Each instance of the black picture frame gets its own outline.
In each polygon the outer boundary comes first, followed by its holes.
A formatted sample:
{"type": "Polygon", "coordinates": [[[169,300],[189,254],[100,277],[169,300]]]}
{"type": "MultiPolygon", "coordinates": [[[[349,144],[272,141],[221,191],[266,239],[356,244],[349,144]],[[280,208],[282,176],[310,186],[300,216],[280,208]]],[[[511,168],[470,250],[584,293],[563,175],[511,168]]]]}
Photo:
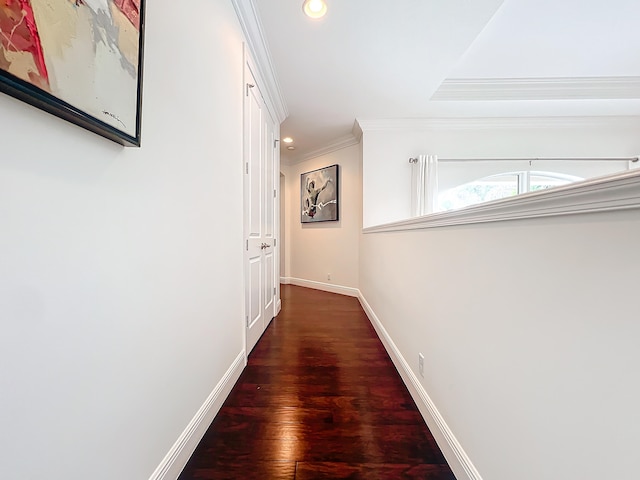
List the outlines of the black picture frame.
{"type": "Polygon", "coordinates": [[[301,223],[313,223],[333,221],[339,221],[339,165],[336,164],[307,172],[301,174],[301,223]]]}
{"type": "MultiPolygon", "coordinates": [[[[24,102],[119,144],[132,147],[140,147],[141,143],[142,103],[142,87],[144,56],[145,18],[145,0],[140,0],[139,7],[137,82],[135,113],[135,133],[131,134],[100,119],[67,102],[64,98],[60,98],[52,93],[48,92],[29,82],[16,76],[0,67],[0,91],[24,102]]],[[[117,120],[116,116],[105,110],[101,113],[117,120]]]]}

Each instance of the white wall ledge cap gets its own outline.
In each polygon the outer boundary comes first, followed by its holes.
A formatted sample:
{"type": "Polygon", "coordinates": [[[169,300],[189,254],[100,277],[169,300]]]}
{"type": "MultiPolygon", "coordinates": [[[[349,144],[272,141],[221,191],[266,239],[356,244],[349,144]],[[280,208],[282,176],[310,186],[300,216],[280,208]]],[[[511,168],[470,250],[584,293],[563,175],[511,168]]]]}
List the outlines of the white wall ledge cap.
{"type": "Polygon", "coordinates": [[[401,221],[363,228],[363,233],[371,233],[415,230],[458,225],[473,224],[566,215],[616,211],[640,208],[640,170],[633,170],[606,177],[600,177],[548,190],[528,193],[512,197],[470,206],[462,209],[436,213],[401,221]]]}

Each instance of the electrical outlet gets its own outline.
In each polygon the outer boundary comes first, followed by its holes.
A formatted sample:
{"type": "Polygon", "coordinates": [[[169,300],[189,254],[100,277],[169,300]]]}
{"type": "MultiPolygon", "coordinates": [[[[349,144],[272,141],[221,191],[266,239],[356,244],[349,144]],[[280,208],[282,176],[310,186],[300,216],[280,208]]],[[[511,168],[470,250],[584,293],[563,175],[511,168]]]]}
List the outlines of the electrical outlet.
{"type": "Polygon", "coordinates": [[[331,279],[331,275],[329,272],[327,275],[327,280],[330,281],[331,279]]]}
{"type": "Polygon", "coordinates": [[[424,357],[422,353],[419,353],[419,372],[422,378],[423,376],[424,378],[424,357]]]}

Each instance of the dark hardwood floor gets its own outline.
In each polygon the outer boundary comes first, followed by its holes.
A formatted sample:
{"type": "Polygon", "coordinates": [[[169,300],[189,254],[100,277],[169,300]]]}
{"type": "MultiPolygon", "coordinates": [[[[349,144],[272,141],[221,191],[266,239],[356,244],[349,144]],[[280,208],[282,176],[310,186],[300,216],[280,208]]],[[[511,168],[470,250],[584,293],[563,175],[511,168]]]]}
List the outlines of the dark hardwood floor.
{"type": "Polygon", "coordinates": [[[301,287],[282,285],[282,311],[273,321],[250,355],[248,365],[182,473],[178,480],[209,479],[287,479],[291,480],[328,479],[408,479],[455,480],[440,451],[391,361],[356,299],[301,287]]]}

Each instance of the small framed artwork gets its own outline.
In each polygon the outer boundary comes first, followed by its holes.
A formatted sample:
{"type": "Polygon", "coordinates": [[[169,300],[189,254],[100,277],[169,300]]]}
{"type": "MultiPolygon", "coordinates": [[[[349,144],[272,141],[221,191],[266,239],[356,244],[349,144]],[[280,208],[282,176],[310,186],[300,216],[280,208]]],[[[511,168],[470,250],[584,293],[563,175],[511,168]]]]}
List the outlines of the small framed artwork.
{"type": "Polygon", "coordinates": [[[23,101],[118,143],[128,146],[140,146],[144,20],[144,0],[20,0],[0,1],[0,90],[23,101]]]}
{"type": "Polygon", "coordinates": [[[327,167],[301,174],[301,223],[307,223],[334,221],[339,220],[339,165],[333,165],[327,167]]]}

